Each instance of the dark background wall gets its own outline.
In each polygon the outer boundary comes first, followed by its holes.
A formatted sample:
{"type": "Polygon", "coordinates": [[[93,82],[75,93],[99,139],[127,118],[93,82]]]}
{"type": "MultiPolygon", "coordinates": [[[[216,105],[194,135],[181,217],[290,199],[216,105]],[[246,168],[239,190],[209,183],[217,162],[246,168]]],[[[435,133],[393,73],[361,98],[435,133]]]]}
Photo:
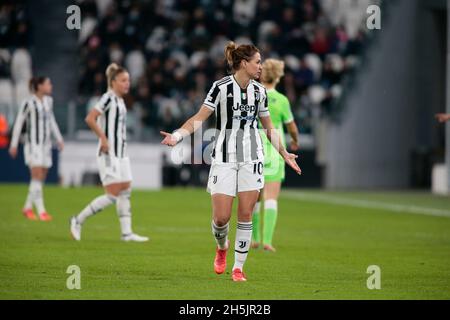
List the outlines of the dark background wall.
{"type": "Polygon", "coordinates": [[[345,102],[345,109],[340,122],[332,124],[330,129],[327,157],[326,186],[333,188],[403,188],[413,186],[426,187],[429,182],[431,163],[443,160],[443,127],[439,126],[433,117],[434,113],[445,111],[446,43],[446,1],[429,2],[416,0],[397,0],[391,5],[388,18],[382,15],[382,30],[374,31],[379,33],[361,70],[358,75],[357,85],[353,87],[345,102]]]}

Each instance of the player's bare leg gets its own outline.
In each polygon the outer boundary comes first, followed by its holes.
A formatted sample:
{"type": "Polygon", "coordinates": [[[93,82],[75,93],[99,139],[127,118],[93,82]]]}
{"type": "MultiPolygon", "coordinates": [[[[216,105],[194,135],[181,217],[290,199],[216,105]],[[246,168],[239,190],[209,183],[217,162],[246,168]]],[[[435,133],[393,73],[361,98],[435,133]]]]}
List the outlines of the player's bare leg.
{"type": "Polygon", "coordinates": [[[217,274],[221,274],[225,271],[226,267],[226,256],[229,245],[228,235],[229,227],[229,221],[231,217],[233,201],[234,197],[228,195],[222,194],[213,194],[212,197],[212,201],[213,217],[211,225],[213,234],[215,238],[217,244],[216,253],[214,261],[214,269],[217,274]]]}
{"type": "Polygon", "coordinates": [[[263,246],[264,250],[271,252],[275,252],[277,250],[273,247],[272,242],[278,213],[277,206],[278,208],[277,201],[280,193],[281,187],[281,182],[269,182],[265,184],[264,193],[264,197],[265,201],[264,206],[264,212],[263,235],[263,246]]]}
{"type": "Polygon", "coordinates": [[[262,240],[261,239],[261,208],[261,204],[264,199],[263,198],[263,190],[261,190],[257,201],[254,207],[252,217],[253,229],[252,236],[251,249],[255,249],[259,248],[262,240]]]}

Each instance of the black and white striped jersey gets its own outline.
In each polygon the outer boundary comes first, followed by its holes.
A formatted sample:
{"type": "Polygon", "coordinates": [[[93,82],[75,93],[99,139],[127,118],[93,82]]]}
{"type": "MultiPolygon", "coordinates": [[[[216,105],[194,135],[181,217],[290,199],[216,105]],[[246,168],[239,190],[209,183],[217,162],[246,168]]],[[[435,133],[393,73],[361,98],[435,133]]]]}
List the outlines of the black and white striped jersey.
{"type": "Polygon", "coordinates": [[[63,139],[55,119],[53,111],[53,99],[49,96],[44,96],[41,101],[36,95],[32,95],[31,97],[23,102],[17,115],[13,130],[11,142],[11,147],[17,148],[24,124],[25,126],[25,144],[29,144],[33,148],[37,146],[50,145],[51,143],[51,135],[53,135],[57,141],[63,141],[63,139]]]}
{"type": "MultiPolygon", "coordinates": [[[[127,110],[123,98],[119,97],[112,91],[108,91],[101,97],[100,101],[96,104],[95,109],[102,114],[96,119],[98,124],[105,134],[108,140],[109,146],[109,155],[121,158],[127,157],[126,147],[126,137],[127,133],[126,124],[126,118],[127,110]]],[[[99,140],[98,151],[98,155],[100,155],[100,142],[99,140]]]]}
{"type": "Polygon", "coordinates": [[[245,89],[240,87],[233,75],[222,78],[222,79],[215,82],[204,100],[204,105],[214,111],[216,116],[216,132],[214,146],[212,153],[212,158],[217,162],[246,162],[259,160],[263,160],[263,147],[258,129],[258,117],[265,117],[270,116],[267,101],[267,96],[265,88],[255,80],[251,80],[245,89]]]}

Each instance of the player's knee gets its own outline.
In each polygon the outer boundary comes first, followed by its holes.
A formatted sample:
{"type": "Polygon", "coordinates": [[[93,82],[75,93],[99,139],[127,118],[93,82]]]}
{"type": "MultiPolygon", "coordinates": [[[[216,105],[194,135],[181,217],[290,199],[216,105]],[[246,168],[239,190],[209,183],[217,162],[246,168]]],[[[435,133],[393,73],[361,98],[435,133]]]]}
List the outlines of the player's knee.
{"type": "Polygon", "coordinates": [[[131,188],[125,188],[127,189],[123,189],[119,192],[118,196],[120,197],[124,197],[129,198],[131,197],[131,188]]]}
{"type": "Polygon", "coordinates": [[[240,210],[238,215],[239,221],[250,221],[252,217],[253,209],[242,209],[244,210],[240,210]]]}
{"type": "Polygon", "coordinates": [[[218,218],[214,218],[214,224],[218,227],[222,227],[226,225],[229,221],[229,219],[220,217],[218,218]]]}
{"type": "Polygon", "coordinates": [[[117,199],[117,196],[114,195],[109,193],[106,193],[106,195],[111,202],[112,203],[116,203],[117,199]]]}

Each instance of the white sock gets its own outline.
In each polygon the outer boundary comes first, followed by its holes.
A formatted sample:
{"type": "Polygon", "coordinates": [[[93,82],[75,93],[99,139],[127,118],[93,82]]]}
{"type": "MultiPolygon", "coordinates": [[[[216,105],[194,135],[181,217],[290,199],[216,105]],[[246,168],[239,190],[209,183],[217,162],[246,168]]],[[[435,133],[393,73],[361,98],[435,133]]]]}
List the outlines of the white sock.
{"type": "Polygon", "coordinates": [[[238,222],[237,227],[235,245],[235,262],[233,268],[233,270],[237,268],[243,270],[243,266],[246,260],[250,246],[251,239],[252,233],[252,222],[238,222]]]}
{"type": "Polygon", "coordinates": [[[32,200],[39,214],[46,212],[43,199],[42,182],[42,181],[32,179],[30,185],[30,191],[32,200]]]}
{"type": "Polygon", "coordinates": [[[273,199],[267,199],[269,200],[265,200],[264,204],[264,208],[267,209],[272,209],[276,211],[277,211],[278,207],[277,204],[277,200],[273,199]]]}
{"type": "Polygon", "coordinates": [[[83,224],[87,218],[101,211],[105,208],[116,202],[116,197],[113,197],[115,196],[109,194],[105,194],[96,198],[87,205],[80,213],[76,218],[79,224],[83,224]]]}
{"type": "Polygon", "coordinates": [[[116,204],[117,214],[118,214],[120,223],[122,236],[126,236],[132,234],[131,221],[131,206],[130,201],[131,191],[130,189],[122,191],[117,198],[116,204]]]}
{"type": "Polygon", "coordinates": [[[32,209],[33,204],[33,200],[32,187],[31,189],[32,184],[30,180],[30,182],[27,196],[23,209],[32,209]]]}
{"type": "Polygon", "coordinates": [[[229,227],[229,223],[223,226],[219,227],[212,221],[211,225],[213,234],[214,236],[219,249],[223,250],[227,249],[227,244],[229,227]]]}

